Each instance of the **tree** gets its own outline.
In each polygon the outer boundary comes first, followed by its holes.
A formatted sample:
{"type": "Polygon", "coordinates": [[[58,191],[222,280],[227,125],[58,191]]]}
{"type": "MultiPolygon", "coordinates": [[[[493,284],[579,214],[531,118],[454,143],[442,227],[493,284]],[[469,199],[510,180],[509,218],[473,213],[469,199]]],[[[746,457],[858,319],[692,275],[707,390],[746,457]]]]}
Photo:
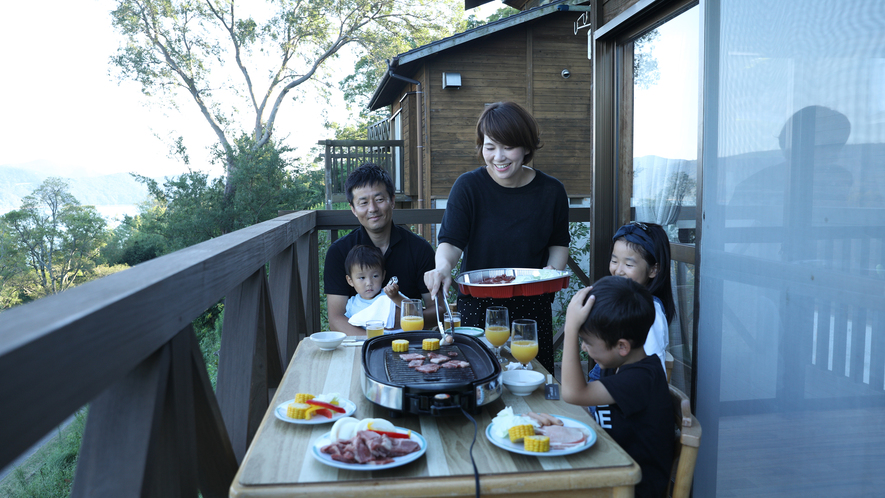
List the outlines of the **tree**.
{"type": "Polygon", "coordinates": [[[31,271],[29,283],[22,283],[22,291],[33,297],[58,293],[72,286],[94,267],[104,237],[106,222],[93,206],[81,206],[68,189],[68,185],[62,179],[51,177],[45,180],[38,189],[24,199],[21,209],[6,213],[2,218],[4,224],[6,251],[14,252],[17,258],[21,258],[31,271]]]}
{"type": "Polygon", "coordinates": [[[260,149],[254,149],[251,137],[243,135],[234,142],[236,167],[231,178],[238,186],[225,201],[224,182],[220,179],[211,180],[205,173],[191,171],[176,177],[167,178],[162,185],[154,179],[138,175],[132,175],[147,187],[150,201],[142,205],[138,216],[126,219],[115,229],[111,238],[113,247],[105,251],[108,264],[121,263],[133,265],[275,217],[280,210],[310,209],[322,204],[325,192],[323,171],[306,167],[295,167],[296,161],[285,158],[289,149],[272,141],[260,149]]]}
{"type": "Polygon", "coordinates": [[[634,40],[634,51],[633,62],[634,84],[640,88],[647,89],[654,85],[659,81],[660,75],[658,68],[658,62],[653,53],[655,44],[660,39],[660,34],[657,29],[653,29],[634,40]]]}
{"type": "Polygon", "coordinates": [[[244,132],[250,136],[252,150],[259,150],[271,141],[276,119],[289,93],[317,75],[324,62],[334,57],[347,45],[357,44],[371,51],[391,37],[406,38],[410,33],[448,18],[444,9],[427,0],[283,0],[267,2],[264,18],[255,13],[242,15],[235,0],[119,0],[112,14],[112,25],[128,39],[112,59],[121,79],[132,79],[140,83],[144,95],[165,97],[167,103],[177,106],[176,96],[182,91],[197,106],[216,136],[226,167],[225,196],[229,197],[233,191],[238,149],[234,139],[244,132]],[[223,103],[231,98],[251,109],[242,129],[238,127],[236,109],[223,103]]]}

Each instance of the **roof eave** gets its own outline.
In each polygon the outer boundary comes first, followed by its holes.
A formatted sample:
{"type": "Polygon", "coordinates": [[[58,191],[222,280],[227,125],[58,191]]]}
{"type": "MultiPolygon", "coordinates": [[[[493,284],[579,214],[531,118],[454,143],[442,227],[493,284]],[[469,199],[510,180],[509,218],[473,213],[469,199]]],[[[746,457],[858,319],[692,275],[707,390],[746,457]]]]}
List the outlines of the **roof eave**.
{"type": "Polygon", "coordinates": [[[425,58],[455,47],[534,20],[558,11],[558,6],[566,3],[572,5],[580,2],[565,0],[559,0],[546,5],[531,9],[434,42],[401,54],[394,58],[393,62],[376,87],[368,106],[369,110],[375,110],[392,103],[391,93],[396,95],[405,83],[390,77],[390,70],[410,78],[414,73],[414,69],[408,67],[425,58]],[[398,69],[406,71],[412,69],[412,74],[402,74],[398,69]]]}

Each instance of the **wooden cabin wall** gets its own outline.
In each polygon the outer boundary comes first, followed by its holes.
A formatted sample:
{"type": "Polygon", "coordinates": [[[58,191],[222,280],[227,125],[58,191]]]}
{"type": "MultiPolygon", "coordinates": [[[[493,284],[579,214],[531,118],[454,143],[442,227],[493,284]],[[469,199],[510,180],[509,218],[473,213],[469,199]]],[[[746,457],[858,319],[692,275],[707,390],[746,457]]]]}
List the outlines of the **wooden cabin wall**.
{"type": "Polygon", "coordinates": [[[428,135],[430,139],[426,147],[430,162],[430,198],[446,198],[453,183],[459,175],[480,165],[475,146],[475,123],[485,104],[510,99],[524,106],[534,114],[541,128],[544,147],[536,153],[533,166],[563,181],[570,196],[589,196],[591,191],[591,69],[587,54],[586,33],[573,33],[573,16],[554,14],[528,25],[514,28],[447,51],[426,63],[427,78],[428,135]],[[462,78],[462,89],[442,89],[442,72],[459,72],[462,78]],[[567,67],[573,75],[567,80],[562,78],[561,73],[567,67]]]}
{"type": "Polygon", "coordinates": [[[573,25],[574,15],[556,15],[541,29],[533,29],[530,42],[532,80],[529,107],[541,127],[543,147],[536,154],[533,167],[557,177],[565,185],[569,197],[591,197],[592,159],[592,73],[591,62],[587,57],[587,45],[586,30],[575,35],[573,25]],[[569,69],[570,78],[562,78],[563,69],[569,69]]]}
{"type": "Polygon", "coordinates": [[[610,21],[622,12],[639,1],[640,0],[603,0],[601,10],[602,15],[600,24],[601,26],[610,21]]]}

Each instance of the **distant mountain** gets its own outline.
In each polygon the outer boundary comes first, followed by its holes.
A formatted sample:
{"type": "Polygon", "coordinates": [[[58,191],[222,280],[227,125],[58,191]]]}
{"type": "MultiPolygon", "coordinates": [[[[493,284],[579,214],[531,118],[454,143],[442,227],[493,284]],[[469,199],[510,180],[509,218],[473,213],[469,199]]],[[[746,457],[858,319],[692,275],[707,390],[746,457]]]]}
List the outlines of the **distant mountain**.
{"type": "Polygon", "coordinates": [[[43,162],[35,162],[21,165],[0,166],[0,214],[20,208],[24,197],[35,191],[48,176],[55,176],[63,178],[69,183],[71,193],[82,205],[94,205],[106,218],[137,213],[136,205],[147,199],[147,188],[127,173],[118,173],[106,175],[96,175],[82,169],[62,168],[43,162]]]}

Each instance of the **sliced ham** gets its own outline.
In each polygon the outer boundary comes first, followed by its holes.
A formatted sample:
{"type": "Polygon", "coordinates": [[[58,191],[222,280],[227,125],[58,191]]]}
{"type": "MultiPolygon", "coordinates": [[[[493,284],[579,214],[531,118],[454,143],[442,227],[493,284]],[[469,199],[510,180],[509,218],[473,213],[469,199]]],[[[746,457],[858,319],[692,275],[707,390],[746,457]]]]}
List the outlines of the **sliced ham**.
{"type": "Polygon", "coordinates": [[[423,360],[425,357],[424,355],[416,353],[409,353],[405,354],[399,354],[400,358],[406,361],[411,361],[419,359],[423,360]]]}
{"type": "Polygon", "coordinates": [[[586,441],[587,435],[578,428],[553,425],[539,428],[536,432],[540,434],[550,437],[550,449],[564,449],[573,447],[582,444],[586,441]]]}
{"type": "Polygon", "coordinates": [[[451,359],[450,358],[443,356],[439,356],[431,358],[431,363],[439,365],[449,361],[451,359]]]}
{"type": "Polygon", "coordinates": [[[417,367],[415,370],[426,374],[429,373],[434,373],[438,371],[441,365],[431,363],[417,367]]]}
{"type": "Polygon", "coordinates": [[[423,365],[424,361],[423,359],[417,359],[413,360],[408,363],[408,367],[413,368],[423,365]]]}
{"type": "Polygon", "coordinates": [[[457,357],[458,355],[458,353],[454,351],[452,351],[447,353],[447,355],[450,357],[457,357]]]}

